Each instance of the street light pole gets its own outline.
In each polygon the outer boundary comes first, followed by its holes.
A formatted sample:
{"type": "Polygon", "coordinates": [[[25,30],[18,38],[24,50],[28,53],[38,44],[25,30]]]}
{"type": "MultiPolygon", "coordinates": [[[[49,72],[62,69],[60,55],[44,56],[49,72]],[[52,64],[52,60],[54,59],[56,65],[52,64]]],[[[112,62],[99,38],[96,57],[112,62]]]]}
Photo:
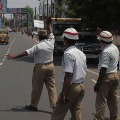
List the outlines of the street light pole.
{"type": "Polygon", "coordinates": [[[52,0],[51,1],[51,18],[53,16],[52,9],[53,8],[52,4],[52,0]]]}
{"type": "Polygon", "coordinates": [[[47,19],[48,17],[48,0],[47,1],[47,19]]]}
{"type": "Polygon", "coordinates": [[[44,0],[43,1],[43,21],[45,16],[44,5],[44,0]]]}
{"type": "Polygon", "coordinates": [[[39,2],[39,20],[40,18],[40,0],[38,0],[39,2]]]}

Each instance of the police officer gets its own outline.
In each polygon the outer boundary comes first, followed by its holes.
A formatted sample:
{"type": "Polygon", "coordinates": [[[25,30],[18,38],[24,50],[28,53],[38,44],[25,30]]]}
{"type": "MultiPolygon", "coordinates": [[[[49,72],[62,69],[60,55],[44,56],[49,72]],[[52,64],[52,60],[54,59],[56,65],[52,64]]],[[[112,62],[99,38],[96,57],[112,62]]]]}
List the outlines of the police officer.
{"type": "Polygon", "coordinates": [[[112,34],[108,31],[103,31],[99,34],[101,35],[97,38],[100,40],[101,50],[101,54],[99,56],[99,65],[98,63],[99,76],[97,82],[94,87],[94,91],[97,93],[96,98],[95,109],[96,107],[96,113],[95,120],[104,120],[106,104],[106,102],[110,111],[110,120],[118,120],[118,104],[117,95],[117,91],[119,84],[119,80],[117,72],[117,66],[119,58],[119,51],[117,47],[113,44],[112,45],[113,38],[112,34]]]}
{"type": "Polygon", "coordinates": [[[48,28],[48,32],[45,30],[40,30],[39,33],[39,38],[40,42],[39,43],[35,45],[31,48],[17,55],[13,55],[9,54],[7,56],[8,59],[14,59],[25,56],[32,54],[34,55],[34,58],[35,66],[33,70],[32,85],[31,101],[30,105],[26,105],[25,108],[26,109],[32,111],[36,111],[38,110],[37,107],[42,91],[44,82],[47,88],[49,97],[50,105],[53,109],[55,107],[57,98],[56,90],[55,79],[55,68],[53,64],[53,58],[54,42],[55,42],[54,35],[53,35],[50,23],[51,23],[51,19],[49,19],[47,20],[48,28]],[[47,35],[48,33],[49,35],[49,36],[47,35]]]}
{"type": "Polygon", "coordinates": [[[63,85],[62,90],[57,101],[56,106],[51,117],[51,120],[64,120],[64,118],[69,109],[71,113],[71,120],[81,120],[81,115],[82,101],[84,96],[85,88],[83,83],[85,79],[86,73],[86,67],[87,69],[86,62],[86,57],[84,53],[75,47],[75,44],[78,39],[78,32],[73,28],[69,28],[65,30],[62,36],[64,41],[64,45],[66,46],[66,50],[64,52],[62,63],[62,81],[63,85]]]}

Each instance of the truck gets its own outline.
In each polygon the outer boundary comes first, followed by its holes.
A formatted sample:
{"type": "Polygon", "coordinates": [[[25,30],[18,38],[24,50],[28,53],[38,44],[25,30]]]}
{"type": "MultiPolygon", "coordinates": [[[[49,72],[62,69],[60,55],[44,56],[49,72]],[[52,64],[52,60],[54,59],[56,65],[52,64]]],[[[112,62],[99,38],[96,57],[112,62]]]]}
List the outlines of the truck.
{"type": "Polygon", "coordinates": [[[65,49],[64,45],[63,40],[61,37],[65,29],[70,28],[70,27],[74,28],[79,32],[81,29],[81,18],[52,18],[52,25],[53,33],[55,37],[55,43],[54,54],[62,54],[63,53],[65,49]]]}
{"type": "Polygon", "coordinates": [[[100,48],[100,44],[98,38],[97,40],[97,36],[96,31],[90,30],[88,28],[84,28],[82,27],[81,18],[52,18],[52,25],[53,33],[55,37],[55,43],[54,54],[63,54],[63,53],[65,49],[64,45],[63,40],[61,37],[65,29],[70,28],[70,27],[74,28],[78,31],[79,37],[79,39],[76,44],[76,47],[82,51],[83,51],[86,56],[87,60],[92,59],[98,60],[98,55],[96,55],[94,51],[95,51],[95,50],[100,48]]]}
{"type": "Polygon", "coordinates": [[[84,55],[85,54],[88,61],[92,59],[95,60],[99,61],[98,60],[98,54],[97,54],[94,52],[98,49],[100,49],[100,41],[96,38],[98,37],[96,33],[97,32],[89,31],[83,31],[83,30],[79,32],[79,39],[76,44],[76,47],[82,51],[83,51],[84,55]]]}

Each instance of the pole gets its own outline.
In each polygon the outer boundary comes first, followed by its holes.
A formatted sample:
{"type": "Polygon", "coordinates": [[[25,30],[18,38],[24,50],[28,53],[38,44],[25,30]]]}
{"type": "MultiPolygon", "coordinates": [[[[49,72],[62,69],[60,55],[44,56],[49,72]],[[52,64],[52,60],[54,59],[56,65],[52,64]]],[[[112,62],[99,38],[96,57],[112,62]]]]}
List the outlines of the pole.
{"type": "Polygon", "coordinates": [[[44,0],[43,2],[43,22],[44,20],[44,0]]]}
{"type": "Polygon", "coordinates": [[[40,3],[39,5],[39,20],[40,18],[40,3]]]}
{"type": "Polygon", "coordinates": [[[40,6],[41,8],[40,0],[38,0],[39,2],[39,20],[40,18],[40,6]]]}
{"type": "Polygon", "coordinates": [[[52,0],[51,1],[51,18],[53,15],[52,8],[53,8],[52,4],[52,0]]]}
{"type": "Polygon", "coordinates": [[[48,0],[47,1],[47,19],[48,17],[48,0]]]}
{"type": "Polygon", "coordinates": [[[28,12],[27,15],[27,34],[28,32],[28,25],[29,27],[28,20],[28,12]]]}
{"type": "Polygon", "coordinates": [[[35,9],[35,17],[34,17],[36,20],[36,6],[35,9]]]}

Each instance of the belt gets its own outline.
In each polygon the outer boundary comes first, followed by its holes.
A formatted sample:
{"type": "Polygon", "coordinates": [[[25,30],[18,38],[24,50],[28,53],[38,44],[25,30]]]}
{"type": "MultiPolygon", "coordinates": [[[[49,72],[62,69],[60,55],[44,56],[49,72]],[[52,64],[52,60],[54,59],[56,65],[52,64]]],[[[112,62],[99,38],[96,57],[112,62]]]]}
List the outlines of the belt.
{"type": "Polygon", "coordinates": [[[79,84],[77,85],[84,83],[82,82],[78,83],[71,83],[73,84],[77,84],[75,85],[79,84]]]}
{"type": "Polygon", "coordinates": [[[52,61],[45,63],[36,63],[36,65],[48,65],[54,62],[52,61]]]}
{"type": "Polygon", "coordinates": [[[106,73],[106,75],[117,74],[117,72],[113,73],[106,73]]]}

